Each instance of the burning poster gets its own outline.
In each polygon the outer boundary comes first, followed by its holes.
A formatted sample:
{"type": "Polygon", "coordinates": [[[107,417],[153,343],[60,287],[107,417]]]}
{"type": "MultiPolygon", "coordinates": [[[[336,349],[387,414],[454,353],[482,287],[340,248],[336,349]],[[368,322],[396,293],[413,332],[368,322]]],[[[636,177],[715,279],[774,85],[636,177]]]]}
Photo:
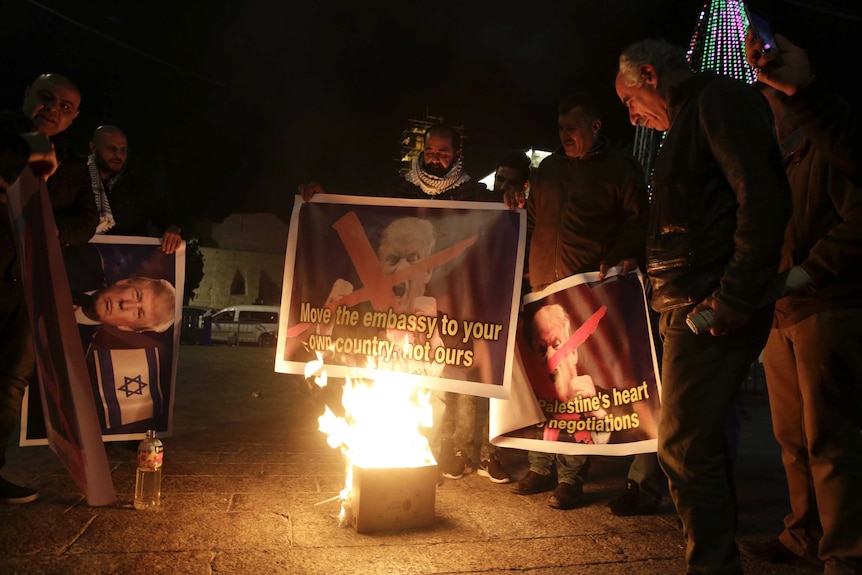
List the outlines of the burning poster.
{"type": "MultiPolygon", "coordinates": [[[[175,254],[168,255],[161,251],[159,238],[115,236],[95,236],[88,245],[65,248],[64,255],[73,314],[88,375],[91,400],[95,406],[103,441],[116,441],[143,438],[147,429],[155,429],[165,436],[171,433],[173,400],[184,283],[184,244],[175,254]]],[[[22,413],[20,445],[37,445],[46,443],[38,389],[27,392],[22,413]]]]}
{"type": "Polygon", "coordinates": [[[600,282],[596,273],[580,274],[555,283],[543,291],[526,295],[517,330],[516,365],[512,380],[512,393],[509,401],[491,401],[490,435],[495,445],[554,453],[622,455],[655,451],[660,400],[660,381],[642,277],[638,271],[624,276],[610,275],[600,282]]]}
{"type": "Polygon", "coordinates": [[[321,357],[328,376],[376,378],[395,373],[403,382],[428,388],[505,399],[509,395],[516,322],[521,284],[524,247],[525,213],[508,211],[503,204],[318,195],[310,202],[296,202],[288,239],[275,371],[303,375],[307,363],[321,357]]]}
{"type": "Polygon", "coordinates": [[[63,463],[91,506],[111,505],[116,498],[104,448],[99,436],[98,421],[90,394],[83,357],[79,350],[75,325],[71,311],[72,305],[53,213],[46,184],[27,167],[7,192],[14,241],[20,263],[35,351],[38,385],[29,386],[30,391],[41,390],[41,405],[46,415],[41,421],[48,429],[44,432],[45,441],[63,463]]]}

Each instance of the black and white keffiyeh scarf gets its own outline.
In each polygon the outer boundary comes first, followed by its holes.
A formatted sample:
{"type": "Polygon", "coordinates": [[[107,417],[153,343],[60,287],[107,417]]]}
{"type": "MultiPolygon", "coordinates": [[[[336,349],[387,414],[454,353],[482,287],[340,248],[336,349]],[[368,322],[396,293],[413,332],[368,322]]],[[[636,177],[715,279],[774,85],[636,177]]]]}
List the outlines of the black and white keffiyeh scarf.
{"type": "MultiPolygon", "coordinates": [[[[97,234],[104,234],[114,226],[115,224],[108,198],[97,168],[94,153],[88,157],[88,166],[92,188],[95,198],[96,205],[99,211],[100,216],[100,220],[95,232],[97,234]]],[[[112,177],[107,181],[108,189],[110,190],[123,173],[124,169],[112,177]]]]}
{"type": "Polygon", "coordinates": [[[446,175],[441,177],[432,175],[421,168],[424,164],[424,153],[420,153],[410,170],[405,176],[406,181],[418,186],[423,192],[431,196],[435,196],[450,189],[454,188],[470,180],[470,176],[463,172],[462,158],[459,156],[446,175]]]}

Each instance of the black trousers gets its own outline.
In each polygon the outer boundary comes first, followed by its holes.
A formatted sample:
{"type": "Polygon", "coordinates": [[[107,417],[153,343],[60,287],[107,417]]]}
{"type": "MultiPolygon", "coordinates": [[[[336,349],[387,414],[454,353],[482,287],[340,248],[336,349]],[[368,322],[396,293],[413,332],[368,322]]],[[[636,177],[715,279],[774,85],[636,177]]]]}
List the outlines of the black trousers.
{"type": "Polygon", "coordinates": [[[20,284],[0,281],[0,469],[5,463],[6,448],[12,433],[19,421],[24,391],[34,370],[34,352],[24,292],[20,284]]]}
{"type": "Polygon", "coordinates": [[[668,478],[669,491],[685,528],[687,572],[692,575],[729,575],[742,573],[739,554],[735,541],[737,518],[736,498],[732,478],[731,456],[726,433],[727,421],[738,392],[752,364],[764,348],[772,320],[772,306],[759,310],[742,329],[730,335],[716,337],[709,334],[694,335],[684,321],[691,306],[661,312],[660,331],[663,342],[661,411],[658,440],[658,453],[661,466],[668,478]]]}

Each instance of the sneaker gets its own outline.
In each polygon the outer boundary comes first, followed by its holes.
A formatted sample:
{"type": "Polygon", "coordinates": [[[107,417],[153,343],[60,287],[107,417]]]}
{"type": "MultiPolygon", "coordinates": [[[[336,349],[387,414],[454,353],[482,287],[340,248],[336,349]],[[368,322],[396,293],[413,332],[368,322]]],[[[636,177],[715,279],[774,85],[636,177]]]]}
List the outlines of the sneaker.
{"type": "Polygon", "coordinates": [[[638,483],[631,480],[627,480],[627,492],[620,497],[609,502],[607,506],[613,515],[622,516],[650,515],[658,512],[660,503],[660,500],[642,493],[638,483]]]}
{"type": "Polygon", "coordinates": [[[30,488],[14,484],[0,477],[0,504],[23,504],[35,501],[39,496],[38,492],[30,488]]]}
{"type": "Polygon", "coordinates": [[[443,471],[443,477],[455,480],[462,478],[463,476],[472,472],[472,462],[470,458],[466,456],[461,450],[455,452],[454,456],[446,460],[443,471]]]}
{"type": "Polygon", "coordinates": [[[802,557],[797,555],[789,549],[777,538],[773,538],[765,541],[739,541],[738,546],[739,550],[742,555],[752,559],[763,561],[771,563],[793,565],[812,568],[813,570],[822,571],[823,567],[823,562],[816,557],[802,557]]]}
{"type": "Polygon", "coordinates": [[[580,484],[573,484],[562,482],[557,485],[553,493],[548,497],[548,505],[553,508],[564,510],[572,509],[581,505],[583,498],[583,486],[580,484]]]}
{"type": "Polygon", "coordinates": [[[542,475],[530,470],[523,478],[513,485],[511,489],[512,493],[519,495],[530,495],[545,492],[554,488],[554,478],[550,475],[542,475]]]}
{"type": "Polygon", "coordinates": [[[493,482],[499,484],[506,484],[511,482],[510,478],[503,468],[497,456],[493,455],[488,459],[483,459],[480,463],[477,472],[478,475],[489,479],[493,482]]]}

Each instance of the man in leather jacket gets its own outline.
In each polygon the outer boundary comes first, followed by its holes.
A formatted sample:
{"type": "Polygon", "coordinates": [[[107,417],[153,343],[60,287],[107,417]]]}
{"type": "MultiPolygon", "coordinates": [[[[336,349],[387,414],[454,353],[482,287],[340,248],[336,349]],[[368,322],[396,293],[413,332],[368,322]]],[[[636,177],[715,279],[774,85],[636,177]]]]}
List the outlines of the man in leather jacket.
{"type": "Polygon", "coordinates": [[[619,98],[628,109],[631,123],[667,132],[655,162],[647,243],[647,270],[652,288],[651,306],[660,313],[660,331],[663,342],[662,367],[662,406],[658,439],[659,460],[669,480],[670,492],[684,526],[688,573],[742,573],[735,537],[736,511],[724,425],[739,388],[766,341],[772,319],[772,305],[762,306],[762,299],[777,272],[783,235],[790,211],[790,191],[774,135],[771,113],[765,99],[746,83],[712,73],[694,73],[687,64],[684,50],[660,40],[644,40],[627,47],[621,55],[615,86],[619,98]],[[697,336],[686,326],[686,317],[709,308],[715,313],[711,331],[697,336]]]}

